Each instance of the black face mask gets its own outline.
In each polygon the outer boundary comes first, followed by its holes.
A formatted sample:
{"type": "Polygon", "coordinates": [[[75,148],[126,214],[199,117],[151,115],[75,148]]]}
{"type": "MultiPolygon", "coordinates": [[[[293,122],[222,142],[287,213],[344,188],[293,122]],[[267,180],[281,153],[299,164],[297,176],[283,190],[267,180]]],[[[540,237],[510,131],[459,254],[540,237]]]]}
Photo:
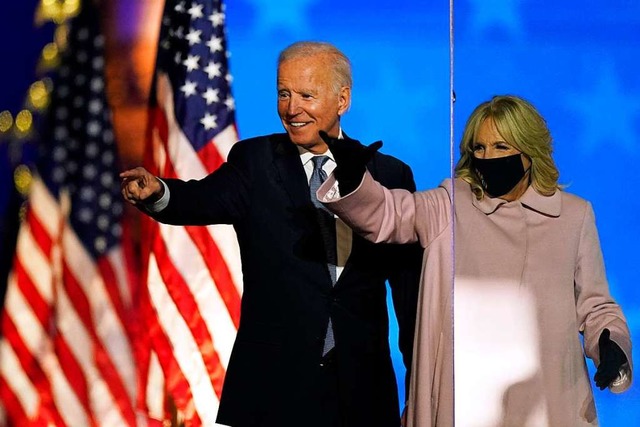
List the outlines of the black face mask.
{"type": "Polygon", "coordinates": [[[510,192],[519,182],[524,176],[526,172],[521,158],[521,154],[515,154],[510,156],[488,159],[483,159],[472,157],[472,164],[475,169],[478,176],[481,180],[481,184],[484,190],[492,197],[500,197],[510,192]]]}

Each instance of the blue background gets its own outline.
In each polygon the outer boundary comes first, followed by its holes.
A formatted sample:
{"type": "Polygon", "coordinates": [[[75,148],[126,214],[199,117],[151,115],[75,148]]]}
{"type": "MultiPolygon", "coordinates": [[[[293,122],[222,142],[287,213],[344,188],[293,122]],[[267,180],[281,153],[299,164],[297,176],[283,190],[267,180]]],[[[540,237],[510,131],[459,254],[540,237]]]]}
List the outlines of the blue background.
{"type": "MultiPolygon", "coordinates": [[[[546,0],[458,0],[455,5],[454,85],[457,98],[454,117],[454,157],[464,123],[474,106],[495,94],[513,93],[529,99],[546,118],[554,137],[555,157],[561,173],[560,181],[572,192],[590,200],[594,205],[611,291],[624,310],[636,344],[640,342],[640,265],[637,247],[640,231],[637,181],[640,152],[640,4],[635,0],[598,2],[592,0],[565,2],[546,0]]],[[[368,143],[381,138],[385,143],[383,150],[406,161],[413,169],[419,190],[431,188],[451,173],[451,151],[449,97],[449,2],[356,0],[234,0],[227,3],[228,46],[240,137],[248,137],[282,130],[276,111],[275,68],[278,51],[295,40],[306,39],[331,41],[352,59],[354,76],[353,104],[343,121],[343,128],[352,136],[368,143]]],[[[34,1],[3,4],[0,39],[0,109],[17,112],[30,82],[34,81],[35,58],[49,38],[31,28],[34,1]]],[[[640,426],[640,386],[637,381],[630,391],[621,395],[594,391],[601,426],[640,426]]],[[[7,173],[6,144],[0,142],[0,214],[6,213],[11,185],[7,173]]],[[[401,390],[404,370],[398,352],[393,353],[401,390]]],[[[395,342],[397,331],[393,327],[391,340],[395,342]]]]}

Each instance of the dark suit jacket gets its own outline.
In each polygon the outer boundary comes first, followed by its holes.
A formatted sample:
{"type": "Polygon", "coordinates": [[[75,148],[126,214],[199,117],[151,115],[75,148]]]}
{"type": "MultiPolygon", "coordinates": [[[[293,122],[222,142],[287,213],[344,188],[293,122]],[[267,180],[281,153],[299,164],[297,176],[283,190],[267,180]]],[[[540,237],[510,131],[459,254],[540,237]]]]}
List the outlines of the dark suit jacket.
{"type": "MultiPolygon", "coordinates": [[[[399,423],[397,388],[388,345],[388,322],[385,280],[390,279],[396,312],[400,326],[400,345],[406,365],[410,367],[416,302],[422,251],[416,246],[374,245],[353,234],[352,252],[336,285],[332,287],[315,210],[310,199],[308,182],[296,147],[284,133],[239,141],[233,147],[226,162],[215,172],[199,181],[165,180],[171,192],[169,206],[153,217],[168,224],[233,224],[239,240],[244,282],[240,324],[226,375],[217,422],[234,426],[321,426],[322,405],[314,387],[317,383],[324,336],[330,314],[334,326],[336,364],[341,412],[348,427],[397,427],[399,423]]],[[[376,179],[388,188],[403,188],[415,191],[412,173],[407,165],[392,157],[377,152],[367,167],[376,179]]]]}

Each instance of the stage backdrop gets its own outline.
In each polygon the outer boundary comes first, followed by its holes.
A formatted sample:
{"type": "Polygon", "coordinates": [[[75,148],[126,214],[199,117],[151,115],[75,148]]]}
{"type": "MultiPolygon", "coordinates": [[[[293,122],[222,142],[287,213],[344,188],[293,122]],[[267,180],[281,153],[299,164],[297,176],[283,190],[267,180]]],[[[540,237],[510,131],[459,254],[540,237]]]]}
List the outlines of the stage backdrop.
{"type": "MultiPolygon", "coordinates": [[[[464,122],[474,106],[495,94],[516,93],[532,101],[547,119],[554,138],[556,160],[568,190],[590,200],[594,206],[612,293],[625,311],[636,346],[640,343],[640,263],[637,259],[637,243],[640,237],[640,203],[635,182],[640,155],[640,3],[633,0],[563,2],[508,0],[458,0],[455,5],[455,89],[457,97],[454,130],[455,153],[464,122]]],[[[327,40],[336,44],[352,59],[354,72],[353,104],[342,125],[348,133],[366,143],[382,138],[385,150],[412,165],[419,190],[433,187],[450,174],[449,73],[449,2],[358,0],[232,0],[227,3],[227,28],[240,137],[248,137],[282,130],[276,112],[275,67],[278,50],[299,39],[327,40]]],[[[37,33],[27,31],[35,2],[9,2],[3,9],[0,55],[5,65],[0,70],[0,110],[17,111],[22,94],[33,80],[33,59],[43,44],[37,33]]],[[[640,418],[640,386],[637,382],[629,392],[618,396],[596,390],[594,395],[602,426],[633,426],[640,418]]],[[[393,353],[401,389],[404,371],[399,353],[393,353]]],[[[122,17],[127,16],[126,5],[139,11],[133,0],[122,0],[122,17]]],[[[0,215],[6,213],[5,197],[1,197],[0,215]]],[[[390,340],[396,342],[398,332],[394,326],[390,340]]],[[[0,183],[5,196],[8,188],[5,182],[0,183]]]]}
{"type": "MultiPolygon", "coordinates": [[[[460,0],[455,2],[455,155],[464,122],[475,106],[495,94],[519,94],[534,103],[546,118],[553,135],[561,182],[568,185],[568,190],[593,202],[612,292],[627,316],[636,346],[640,343],[640,264],[637,260],[637,243],[640,239],[640,198],[634,192],[640,153],[640,3],[629,0],[605,3],[593,1],[574,2],[499,0],[460,0]]],[[[353,103],[342,124],[348,133],[366,143],[382,138],[385,152],[398,156],[412,166],[419,190],[436,186],[450,172],[449,117],[449,2],[334,0],[292,0],[275,3],[265,0],[230,1],[226,10],[240,137],[282,131],[276,112],[275,63],[279,49],[298,39],[327,40],[336,44],[352,59],[354,75],[353,103]]],[[[640,419],[640,387],[638,380],[631,390],[621,396],[595,390],[597,408],[602,426],[627,426],[640,419]]],[[[398,352],[393,356],[401,382],[403,369],[398,352]]],[[[593,375],[593,363],[587,362],[593,375]]]]}

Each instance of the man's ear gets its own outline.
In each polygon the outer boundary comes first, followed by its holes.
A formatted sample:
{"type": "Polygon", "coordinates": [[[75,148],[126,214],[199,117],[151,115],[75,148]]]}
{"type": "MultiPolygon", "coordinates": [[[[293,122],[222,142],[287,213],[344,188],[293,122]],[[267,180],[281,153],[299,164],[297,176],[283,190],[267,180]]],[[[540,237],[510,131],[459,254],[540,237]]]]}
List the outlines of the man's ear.
{"type": "Polygon", "coordinates": [[[344,114],[349,109],[351,102],[351,88],[343,86],[340,90],[339,94],[338,103],[338,115],[340,116],[344,114]]]}

